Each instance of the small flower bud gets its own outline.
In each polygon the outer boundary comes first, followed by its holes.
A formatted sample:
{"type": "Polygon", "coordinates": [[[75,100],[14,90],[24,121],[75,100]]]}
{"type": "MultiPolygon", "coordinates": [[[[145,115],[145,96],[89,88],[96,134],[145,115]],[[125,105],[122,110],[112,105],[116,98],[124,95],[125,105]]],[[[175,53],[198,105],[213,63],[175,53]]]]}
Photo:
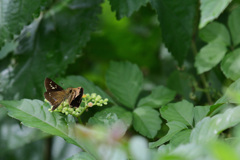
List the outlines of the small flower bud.
{"type": "Polygon", "coordinates": [[[86,98],[87,97],[86,94],[83,94],[82,98],[86,98]]]}
{"type": "Polygon", "coordinates": [[[104,101],[101,99],[99,102],[102,104],[104,101]]]}
{"type": "Polygon", "coordinates": [[[89,99],[90,96],[87,92],[86,97],[88,97],[89,99]]]}
{"type": "Polygon", "coordinates": [[[108,102],[108,98],[106,98],[105,97],[104,102],[108,102]]]}
{"type": "Polygon", "coordinates": [[[91,103],[90,101],[88,104],[88,107],[92,107],[93,105],[92,101],[91,103]]]}
{"type": "Polygon", "coordinates": [[[97,95],[96,100],[97,101],[101,100],[102,97],[99,95],[97,95]]]}
{"type": "Polygon", "coordinates": [[[96,97],[96,93],[92,93],[91,96],[91,98],[95,98],[96,97]]]}

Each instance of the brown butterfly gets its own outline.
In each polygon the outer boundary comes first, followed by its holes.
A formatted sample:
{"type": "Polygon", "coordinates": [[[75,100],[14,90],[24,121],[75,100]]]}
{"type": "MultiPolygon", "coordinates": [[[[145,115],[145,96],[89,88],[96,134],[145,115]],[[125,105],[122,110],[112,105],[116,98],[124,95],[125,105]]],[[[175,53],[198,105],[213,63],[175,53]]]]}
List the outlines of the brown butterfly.
{"type": "Polygon", "coordinates": [[[44,94],[44,96],[51,104],[53,106],[52,111],[56,109],[64,100],[68,99],[68,101],[70,105],[70,107],[79,107],[81,103],[83,94],[83,89],[82,87],[74,88],[69,88],[65,89],[65,90],[53,81],[51,79],[47,78],[45,80],[45,85],[46,91],[44,94]]]}

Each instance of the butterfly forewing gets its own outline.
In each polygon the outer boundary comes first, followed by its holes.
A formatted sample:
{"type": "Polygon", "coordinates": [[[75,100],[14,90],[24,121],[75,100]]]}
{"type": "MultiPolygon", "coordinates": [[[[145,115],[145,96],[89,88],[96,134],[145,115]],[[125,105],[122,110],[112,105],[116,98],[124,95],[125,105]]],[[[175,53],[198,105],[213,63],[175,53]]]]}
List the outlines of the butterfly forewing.
{"type": "Polygon", "coordinates": [[[61,87],[49,78],[46,78],[45,81],[45,87],[47,91],[47,92],[54,91],[61,91],[64,89],[61,87]]]}

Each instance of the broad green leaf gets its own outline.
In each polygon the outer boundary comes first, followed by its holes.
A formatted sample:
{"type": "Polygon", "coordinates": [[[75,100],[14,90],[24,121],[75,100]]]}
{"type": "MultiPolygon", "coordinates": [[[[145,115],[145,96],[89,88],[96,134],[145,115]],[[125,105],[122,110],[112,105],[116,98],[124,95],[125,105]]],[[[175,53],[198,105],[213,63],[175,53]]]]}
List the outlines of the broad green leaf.
{"type": "Polygon", "coordinates": [[[226,129],[234,126],[240,122],[240,106],[226,110],[223,114],[219,114],[214,116],[211,118],[207,117],[200,121],[192,131],[190,139],[190,142],[199,143],[206,143],[212,140],[216,140],[221,132],[226,129]]]}
{"type": "Polygon", "coordinates": [[[202,73],[210,70],[218,64],[223,58],[227,51],[227,49],[222,43],[218,43],[214,42],[215,43],[210,43],[203,47],[197,55],[195,61],[194,65],[197,69],[198,74],[200,74],[202,73]]]}
{"type": "Polygon", "coordinates": [[[76,154],[73,156],[67,159],[68,160],[96,160],[93,156],[86,152],[81,152],[77,154],[76,154]]]}
{"type": "Polygon", "coordinates": [[[185,100],[181,100],[183,101],[175,103],[170,103],[165,106],[161,107],[160,112],[162,117],[168,121],[168,122],[175,121],[180,122],[186,125],[191,126],[193,125],[193,117],[194,113],[193,108],[193,104],[185,100]]]}
{"type": "Polygon", "coordinates": [[[88,120],[88,124],[95,125],[101,125],[110,126],[115,123],[119,120],[121,120],[129,127],[131,125],[132,121],[132,116],[131,112],[129,112],[122,108],[117,106],[113,106],[115,107],[108,108],[96,113],[95,115],[88,120]]]}
{"type": "Polygon", "coordinates": [[[103,97],[104,98],[108,98],[108,99],[111,103],[115,104],[115,103],[111,97],[103,91],[97,86],[95,85],[90,81],[81,76],[67,76],[66,78],[62,78],[58,79],[58,84],[60,85],[62,83],[64,88],[72,87],[76,87],[75,88],[80,86],[84,88],[84,94],[89,93],[89,94],[94,93],[95,93],[103,97]]]}
{"type": "MultiPolygon", "coordinates": [[[[30,127],[38,128],[39,129],[47,133],[59,136],[66,140],[68,142],[76,145],[82,148],[96,157],[97,157],[96,153],[92,147],[92,150],[90,145],[86,145],[89,140],[89,139],[85,137],[79,137],[80,135],[84,134],[78,131],[73,131],[74,129],[73,124],[68,122],[65,118],[58,113],[54,112],[52,113],[47,110],[51,107],[46,103],[41,102],[43,101],[37,100],[32,100],[24,99],[20,101],[0,101],[0,104],[4,106],[9,110],[8,115],[21,121],[23,125],[30,127]]],[[[86,128],[85,131],[83,132],[86,132],[86,128]]]]}
{"type": "Polygon", "coordinates": [[[107,86],[119,102],[123,104],[129,108],[134,108],[138,95],[142,88],[143,78],[142,72],[141,71],[138,67],[138,66],[129,62],[112,62],[111,61],[109,70],[107,71],[106,78],[106,82],[107,86]]]}
{"type": "Polygon", "coordinates": [[[226,77],[231,79],[234,80],[238,80],[236,79],[240,78],[240,67],[239,63],[240,59],[240,49],[237,49],[232,52],[231,52],[225,56],[221,63],[221,69],[226,77]]]}
{"type": "Polygon", "coordinates": [[[226,103],[235,103],[240,104],[240,79],[238,79],[229,86],[223,96],[215,102],[215,104],[226,103]]]}
{"type": "Polygon", "coordinates": [[[138,106],[139,107],[145,107],[145,106],[147,107],[158,108],[163,105],[164,105],[173,100],[176,94],[175,91],[173,91],[163,86],[159,86],[153,89],[151,94],[146,97],[143,98],[139,101],[138,106]]]}
{"type": "Polygon", "coordinates": [[[219,16],[232,0],[200,0],[200,6],[201,14],[200,19],[199,28],[203,28],[206,24],[210,22],[219,16]]]}
{"type": "Polygon", "coordinates": [[[181,122],[175,121],[170,121],[172,122],[168,122],[167,125],[169,128],[169,130],[167,134],[163,137],[158,140],[159,141],[149,143],[149,147],[152,148],[153,148],[157,147],[170,140],[171,140],[172,136],[173,137],[182,130],[185,129],[187,129],[187,126],[181,122]]]}
{"type": "Polygon", "coordinates": [[[194,117],[195,125],[200,121],[207,116],[210,110],[210,107],[212,106],[195,106],[194,109],[194,117]]]}
{"type": "Polygon", "coordinates": [[[141,134],[148,137],[149,138],[154,138],[159,130],[160,130],[162,121],[161,120],[159,116],[159,113],[155,110],[151,108],[142,107],[140,108],[136,108],[133,112],[133,125],[134,129],[140,133],[141,134]]]}
{"type": "MultiPolygon", "coordinates": [[[[80,53],[81,49],[89,39],[92,32],[97,21],[97,16],[100,12],[100,6],[101,0],[80,0],[78,1],[61,1],[57,3],[47,11],[42,14],[39,18],[34,20],[29,26],[25,27],[20,36],[15,58],[15,65],[13,66],[6,65],[6,69],[9,73],[0,77],[0,81],[9,75],[14,75],[9,78],[9,83],[5,85],[0,84],[0,88],[3,88],[3,93],[4,99],[38,98],[42,98],[42,93],[41,91],[45,77],[52,77],[63,73],[67,66],[75,60],[78,53],[80,53]]],[[[31,7],[33,4],[30,1],[31,7]]]]}
{"type": "Polygon", "coordinates": [[[209,24],[202,29],[200,30],[199,35],[202,40],[209,43],[209,42],[213,43],[214,42],[223,44],[227,46],[231,45],[230,44],[230,37],[229,33],[227,29],[223,24],[217,22],[213,22],[209,24]]]}
{"type": "Polygon", "coordinates": [[[172,146],[176,147],[180,145],[185,144],[189,142],[190,135],[192,130],[190,129],[185,129],[187,130],[183,130],[177,133],[171,138],[170,143],[172,146]]]}
{"type": "Polygon", "coordinates": [[[191,43],[192,34],[194,29],[194,23],[196,15],[197,0],[186,0],[182,1],[176,0],[150,0],[152,6],[157,12],[159,20],[161,25],[163,41],[168,49],[179,63],[182,64],[189,50],[191,43]]]}
{"type": "Polygon", "coordinates": [[[9,42],[6,42],[4,46],[0,49],[0,60],[4,58],[11,52],[12,52],[16,49],[17,45],[17,43],[13,41],[9,42]]]}
{"type": "Polygon", "coordinates": [[[12,0],[10,1],[6,0],[2,0],[0,3],[1,12],[0,13],[0,18],[1,16],[0,23],[0,34],[1,32],[0,41],[0,48],[1,48],[5,40],[9,41],[13,39],[14,35],[16,35],[20,34],[21,29],[30,22],[34,19],[34,15],[36,15],[40,13],[40,9],[44,9],[51,1],[52,0],[33,0],[35,1],[27,0],[12,0]]]}
{"type": "Polygon", "coordinates": [[[231,34],[234,46],[238,45],[240,42],[240,28],[239,30],[240,22],[239,16],[240,14],[240,7],[239,7],[235,9],[234,9],[230,15],[228,19],[228,24],[231,34]]]}
{"type": "Polygon", "coordinates": [[[134,13],[133,12],[137,11],[141,6],[146,5],[146,3],[150,0],[123,0],[119,1],[113,0],[109,0],[111,5],[112,10],[117,12],[116,13],[117,19],[120,19],[124,17],[125,16],[129,17],[130,16],[134,13]]]}

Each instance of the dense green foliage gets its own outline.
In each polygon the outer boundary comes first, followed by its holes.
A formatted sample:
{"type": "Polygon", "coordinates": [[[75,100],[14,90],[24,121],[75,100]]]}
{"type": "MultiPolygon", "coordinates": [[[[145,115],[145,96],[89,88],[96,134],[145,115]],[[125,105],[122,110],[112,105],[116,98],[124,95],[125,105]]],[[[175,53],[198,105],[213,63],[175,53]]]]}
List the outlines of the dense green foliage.
{"type": "Polygon", "coordinates": [[[218,160],[240,160],[238,149],[240,145],[240,45],[240,0],[232,0],[111,0],[107,1],[97,0],[14,0],[10,1],[0,0],[0,143],[0,159],[61,159],[108,160],[156,160],[160,159],[187,160],[199,159],[218,160]],[[88,98],[94,95],[91,107],[85,100],[85,107],[79,115],[74,117],[68,113],[62,114],[60,109],[55,112],[50,112],[51,105],[44,100],[44,80],[48,76],[64,88],[82,86],[88,98]],[[95,104],[96,94],[101,102],[95,104]]]}

